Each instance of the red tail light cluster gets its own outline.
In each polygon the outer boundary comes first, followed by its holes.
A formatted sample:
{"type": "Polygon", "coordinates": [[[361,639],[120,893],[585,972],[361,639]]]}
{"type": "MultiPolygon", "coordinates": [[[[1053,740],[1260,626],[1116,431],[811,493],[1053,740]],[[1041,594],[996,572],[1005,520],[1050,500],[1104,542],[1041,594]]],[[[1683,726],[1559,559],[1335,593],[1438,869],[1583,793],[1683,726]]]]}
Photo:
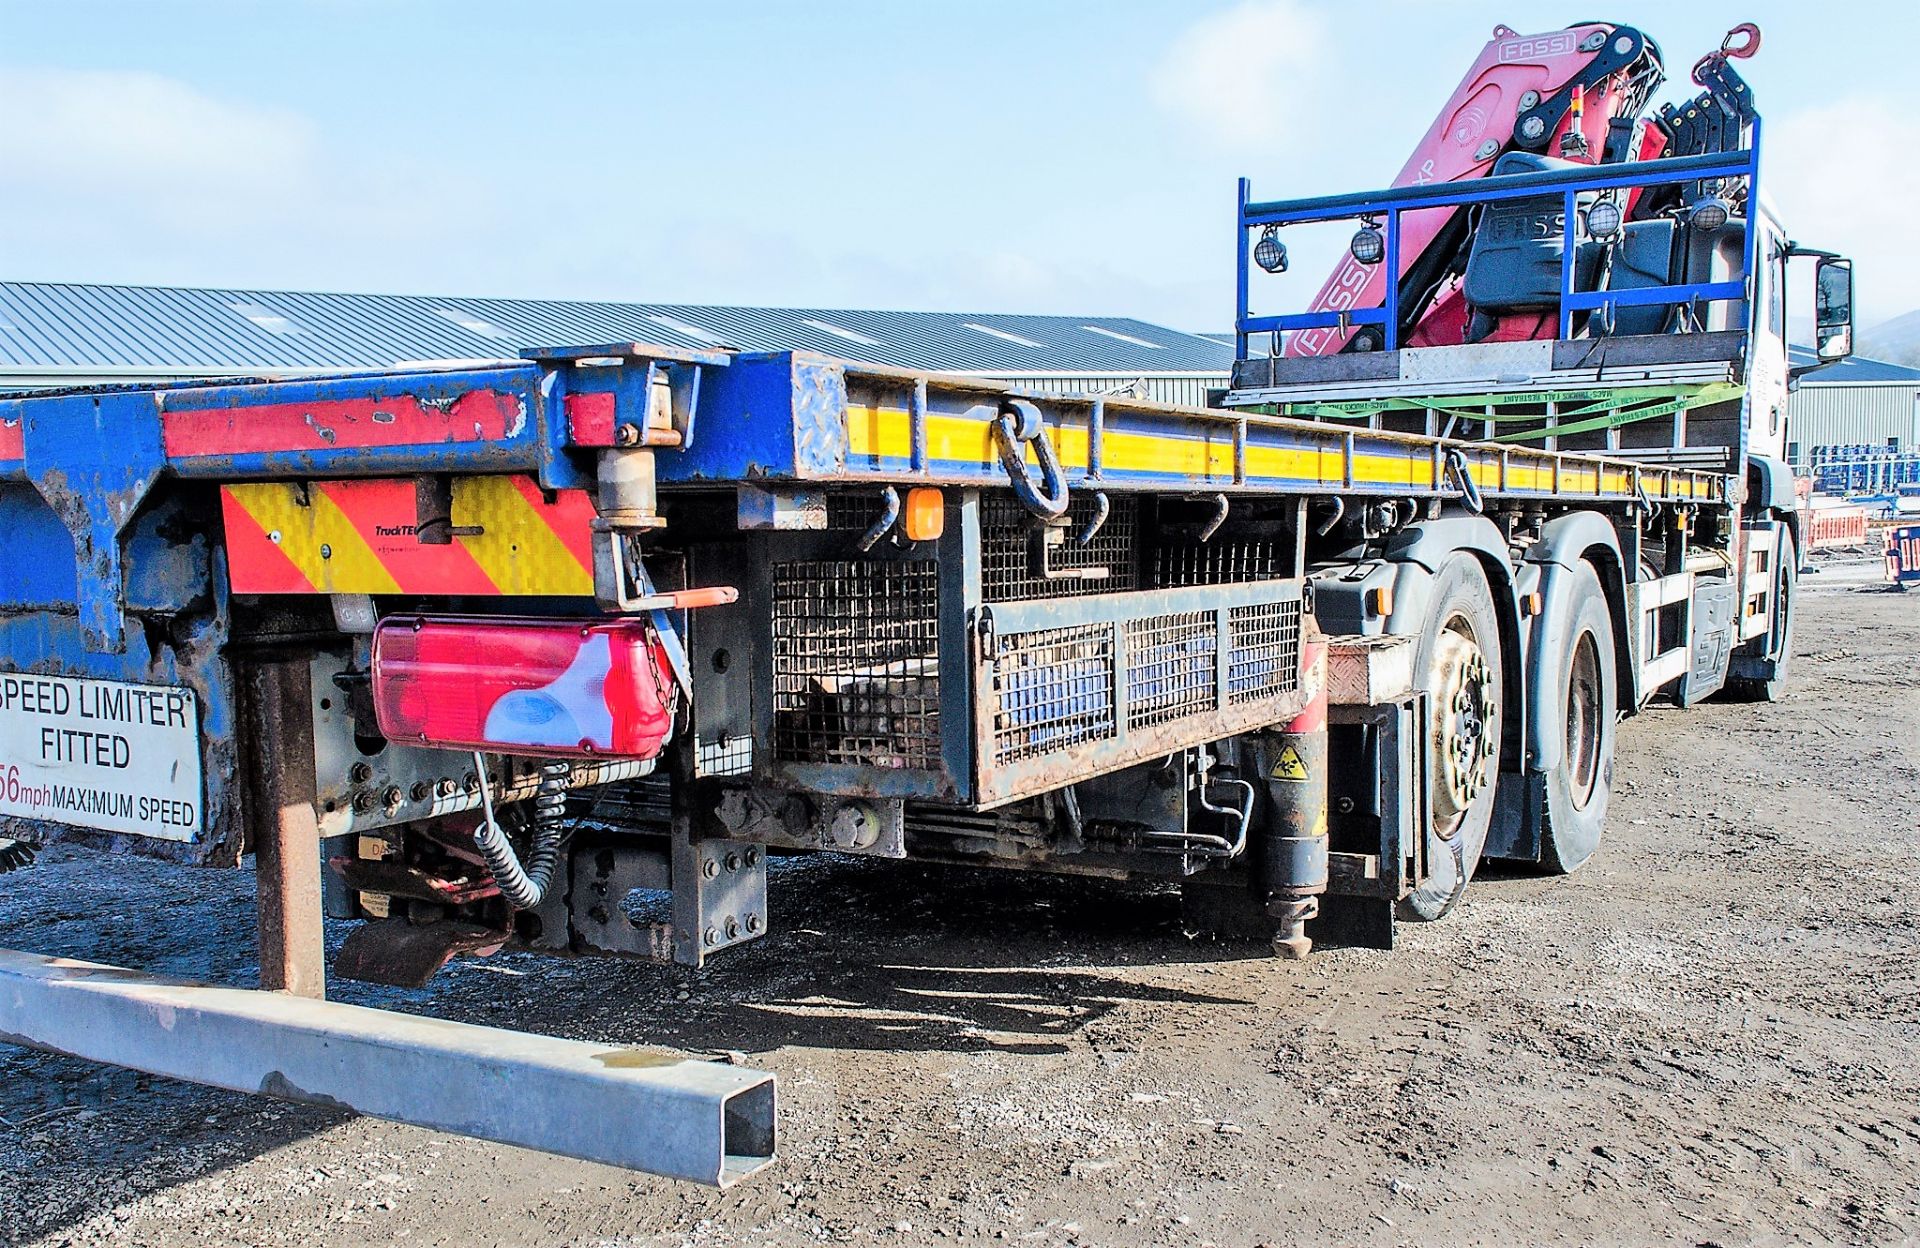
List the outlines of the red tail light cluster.
{"type": "Polygon", "coordinates": [[[650,623],[643,620],[466,619],[441,617],[395,617],[382,621],[375,632],[372,671],[373,698],[380,731],[393,742],[533,755],[583,755],[652,758],[660,752],[672,728],[674,689],[662,646],[650,623]]]}

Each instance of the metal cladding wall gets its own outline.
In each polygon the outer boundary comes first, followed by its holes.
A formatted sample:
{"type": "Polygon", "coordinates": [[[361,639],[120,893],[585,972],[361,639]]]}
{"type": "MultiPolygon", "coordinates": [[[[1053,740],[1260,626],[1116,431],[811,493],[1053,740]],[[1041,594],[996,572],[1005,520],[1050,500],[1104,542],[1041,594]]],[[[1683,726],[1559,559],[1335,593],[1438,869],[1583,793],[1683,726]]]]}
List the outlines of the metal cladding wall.
{"type": "Polygon", "coordinates": [[[1789,404],[1788,440],[1801,448],[1803,454],[1812,446],[1844,444],[1883,445],[1890,439],[1899,441],[1904,449],[1920,448],[1920,384],[1886,383],[1848,385],[1807,383],[1792,395],[1789,404]]]}
{"type": "Polygon", "coordinates": [[[1158,402],[1198,407],[1207,407],[1208,391],[1226,388],[1230,385],[1230,373],[1222,372],[1217,374],[1143,375],[1083,375],[1077,376],[1043,375],[984,374],[994,379],[1053,393],[1105,393],[1124,392],[1136,397],[1158,402]]]}

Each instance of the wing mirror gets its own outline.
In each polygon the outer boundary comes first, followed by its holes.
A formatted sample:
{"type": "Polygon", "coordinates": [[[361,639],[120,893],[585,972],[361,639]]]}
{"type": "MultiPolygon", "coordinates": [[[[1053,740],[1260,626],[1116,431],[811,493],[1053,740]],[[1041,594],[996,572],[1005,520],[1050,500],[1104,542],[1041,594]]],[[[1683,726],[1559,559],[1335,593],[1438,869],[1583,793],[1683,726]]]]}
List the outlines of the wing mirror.
{"type": "Polygon", "coordinates": [[[1823,256],[1817,263],[1815,282],[1815,346],[1817,359],[1824,363],[1840,360],[1852,355],[1853,283],[1850,259],[1823,256]]]}

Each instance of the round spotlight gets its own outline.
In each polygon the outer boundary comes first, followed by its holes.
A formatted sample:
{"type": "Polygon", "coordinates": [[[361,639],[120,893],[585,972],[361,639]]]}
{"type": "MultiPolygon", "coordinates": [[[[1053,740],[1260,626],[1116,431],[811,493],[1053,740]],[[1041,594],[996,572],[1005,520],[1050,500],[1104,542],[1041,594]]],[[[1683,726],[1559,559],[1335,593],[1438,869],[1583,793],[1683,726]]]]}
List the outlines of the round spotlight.
{"type": "Polygon", "coordinates": [[[1350,251],[1355,260],[1364,265],[1372,265],[1380,263],[1385,253],[1385,241],[1382,232],[1372,222],[1367,222],[1354,234],[1350,243],[1350,251]]]}
{"type": "Polygon", "coordinates": [[[1727,224],[1730,218],[1730,206],[1719,197],[1710,195],[1693,202],[1688,211],[1689,222],[1694,228],[1709,232],[1719,230],[1727,224]]]}
{"type": "Polygon", "coordinates": [[[1623,215],[1621,209],[1613,200],[1604,198],[1595,202],[1588,210],[1586,216],[1586,227],[1590,236],[1597,239],[1607,239],[1615,235],[1622,227],[1623,215]]]}
{"type": "Polygon", "coordinates": [[[1254,249],[1253,256],[1256,263],[1261,269],[1269,273],[1277,274],[1287,271],[1289,261],[1286,247],[1277,237],[1274,229],[1270,226],[1258,241],[1254,249]]]}

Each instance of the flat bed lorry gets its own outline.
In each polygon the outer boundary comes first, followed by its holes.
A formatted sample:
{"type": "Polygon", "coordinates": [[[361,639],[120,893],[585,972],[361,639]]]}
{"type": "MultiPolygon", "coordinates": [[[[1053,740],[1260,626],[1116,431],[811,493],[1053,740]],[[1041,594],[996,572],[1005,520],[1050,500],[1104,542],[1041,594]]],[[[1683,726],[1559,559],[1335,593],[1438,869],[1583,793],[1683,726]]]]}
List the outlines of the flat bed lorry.
{"type": "MultiPolygon", "coordinates": [[[[1658,698],[1776,697],[1790,652],[1798,519],[1783,459],[1788,261],[1798,255],[1759,194],[1758,114],[1730,62],[1758,44],[1742,31],[1694,68],[1700,97],[1640,118],[1660,71],[1658,48],[1632,28],[1596,22],[1536,37],[1501,29],[1394,188],[1307,200],[1238,202],[1238,357],[1231,387],[1206,409],[1031,389],[793,353],[755,355],[622,343],[548,347],[514,360],[327,376],[95,388],[0,397],[0,828],[15,850],[51,837],[205,864],[256,864],[264,993],[170,982],[114,968],[0,950],[0,1038],[715,1183],[741,1178],[773,1157],[774,1086],[766,1074],[326,1003],[321,916],[354,921],[334,974],[421,985],[450,958],[514,948],[700,963],[768,932],[767,856],[813,851],[1178,882],[1192,931],[1255,937],[1296,958],[1321,938],[1390,948],[1397,923],[1446,916],[1488,857],[1570,872],[1596,851],[1614,769],[1614,723],[1658,698]],[[1257,313],[1288,267],[1287,232],[1325,221],[1356,227],[1347,257],[1306,312],[1257,313]]],[[[1821,358],[1846,354],[1851,287],[1846,261],[1814,252],[1821,358]]]]}

